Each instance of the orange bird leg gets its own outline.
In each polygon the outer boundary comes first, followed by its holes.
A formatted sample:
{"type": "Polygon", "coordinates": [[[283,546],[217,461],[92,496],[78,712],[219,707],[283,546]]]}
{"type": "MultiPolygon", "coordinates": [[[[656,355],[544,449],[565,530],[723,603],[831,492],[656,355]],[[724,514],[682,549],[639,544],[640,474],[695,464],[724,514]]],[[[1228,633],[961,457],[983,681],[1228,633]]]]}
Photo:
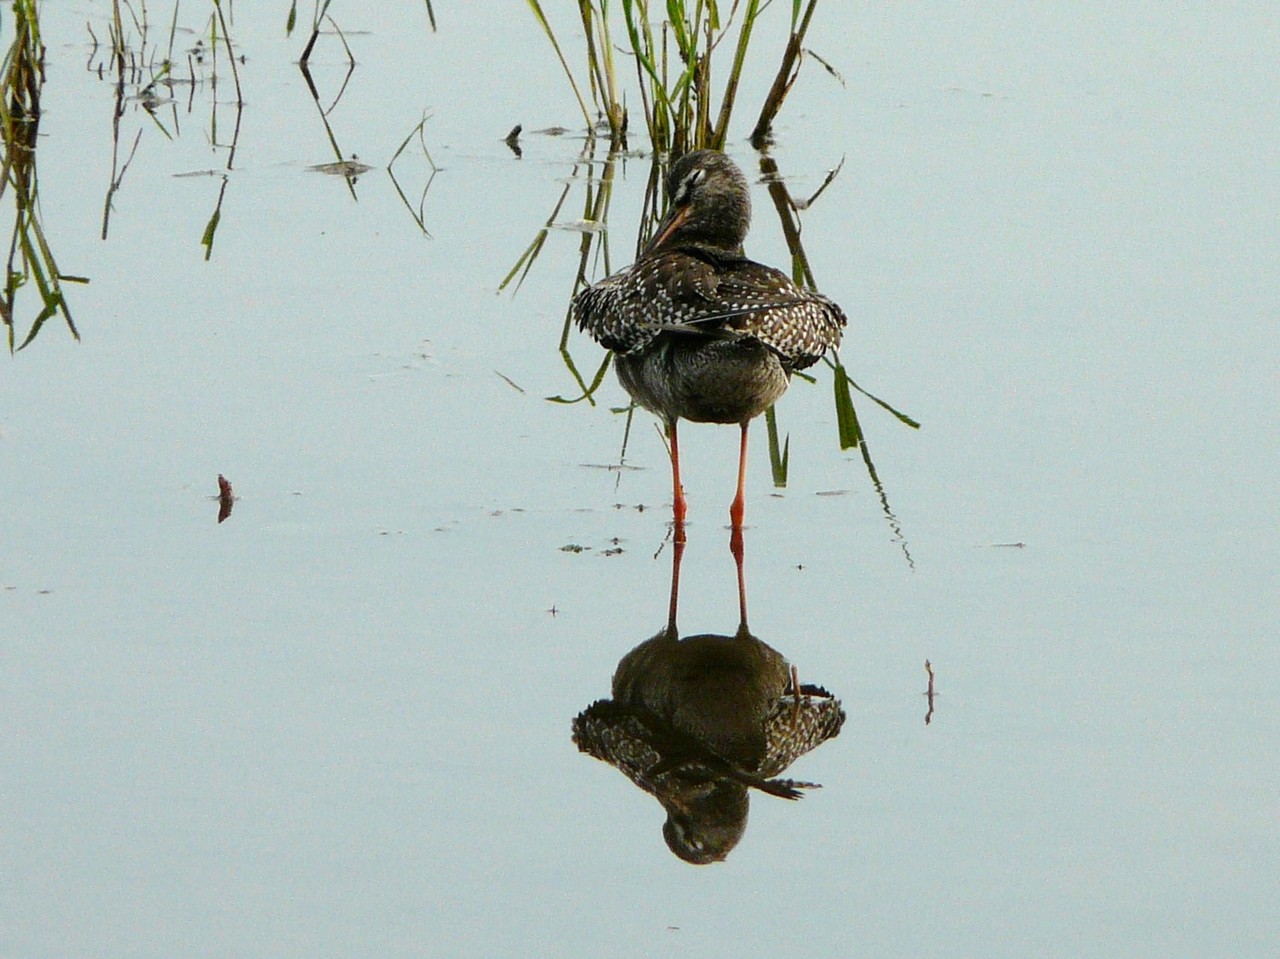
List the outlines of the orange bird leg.
{"type": "Polygon", "coordinates": [[[684,524],[687,511],[687,506],[680,477],[677,428],[676,421],[672,420],[668,425],[668,434],[670,441],[670,451],[673,479],[673,518],[675,526],[675,542],[684,542],[684,524]]]}
{"type": "Polygon", "coordinates": [[[745,511],[745,486],[749,422],[743,422],[741,426],[741,437],[737,492],[730,509],[731,527],[735,530],[742,530],[745,511]]]}

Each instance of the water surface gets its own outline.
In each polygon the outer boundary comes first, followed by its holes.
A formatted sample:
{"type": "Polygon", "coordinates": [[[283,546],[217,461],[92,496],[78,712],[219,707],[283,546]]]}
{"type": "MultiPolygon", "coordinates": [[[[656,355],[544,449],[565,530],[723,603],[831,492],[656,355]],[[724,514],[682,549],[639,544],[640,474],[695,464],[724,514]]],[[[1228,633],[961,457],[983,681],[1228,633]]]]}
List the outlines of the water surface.
{"type": "MultiPolygon", "coordinates": [[[[666,850],[659,804],[570,743],[570,719],[607,691],[618,659],[667,622],[667,461],[652,422],[637,416],[620,472],[624,394],[610,377],[594,406],[546,403],[574,387],[556,349],[577,266],[579,233],[555,229],[518,293],[496,288],[552,210],[584,147],[580,136],[525,135],[519,161],[501,142],[511,126],[581,128],[572,97],[523,7],[466,17],[444,8],[434,35],[419,7],[333,10],[358,63],[329,123],[342,152],[374,167],[354,183],[308,169],[336,159],[278,10],[236,8],[245,107],[211,252],[200,242],[223,189],[227,142],[236,112],[225,72],[166,113],[171,139],[131,100],[121,119],[122,150],[144,131],[100,238],[112,163],[113,84],[92,69],[86,21],[103,37],[109,4],[46,5],[48,60],[39,156],[42,218],[63,270],[92,280],[69,290],[82,343],[53,322],[0,373],[0,706],[2,954],[15,956],[708,954],[797,942],[816,955],[1266,956],[1277,937],[1276,580],[1276,103],[1276,24],[1268,9],[970,6],[949,13],[896,5],[820,11],[810,44],[846,78],[843,88],[810,62],[781,116],[773,153],[795,194],[807,195],[843,157],[845,169],[803,219],[817,281],[851,316],[843,358],[857,380],[924,423],[914,432],[864,400],[858,406],[898,528],[887,520],[858,453],[839,451],[829,381],[794,385],[778,411],[791,443],[790,485],[773,491],[759,424],[751,464],[745,558],[753,631],[843,700],[844,730],[787,773],[824,784],[797,803],[757,796],[744,839],[724,864],[693,868],[666,850]],[[384,169],[424,112],[431,159],[409,150],[395,168],[423,234],[384,169]],[[229,520],[216,523],[219,472],[240,496],[229,520]],[[934,710],[926,726],[926,658],[937,674],[934,710]]],[[[739,610],[725,519],[736,466],[736,430],[694,426],[681,433],[691,522],[681,590],[681,632],[732,633],[739,610]]],[[[610,223],[614,266],[629,258],[649,162],[636,156],[620,167],[610,223]]],[[[780,264],[787,251],[760,184],[750,254],[780,264]]],[[[312,66],[326,108],[348,72],[340,44],[325,36],[312,66]]],[[[734,125],[730,153],[751,170],[750,109],[734,125]]],[[[593,370],[601,354],[579,337],[573,354],[593,370]]],[[[743,94],[753,103],[771,76],[763,64],[743,94]]]]}

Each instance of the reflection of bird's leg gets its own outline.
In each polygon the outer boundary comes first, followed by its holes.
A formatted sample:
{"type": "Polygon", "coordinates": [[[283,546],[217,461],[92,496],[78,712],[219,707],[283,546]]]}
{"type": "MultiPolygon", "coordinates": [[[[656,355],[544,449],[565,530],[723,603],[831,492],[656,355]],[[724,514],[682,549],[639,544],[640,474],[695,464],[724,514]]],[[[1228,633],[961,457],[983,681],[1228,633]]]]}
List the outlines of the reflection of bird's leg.
{"type": "Polygon", "coordinates": [[[673,544],[672,573],[669,607],[668,629],[673,635],[677,635],[676,630],[680,567],[685,546],[683,538],[676,540],[673,544]]]}
{"type": "Polygon", "coordinates": [[[740,609],[740,630],[744,632],[747,630],[747,612],[744,567],[744,542],[741,528],[735,528],[731,534],[730,548],[736,564],[739,605],[740,609]]]}
{"type": "Polygon", "coordinates": [[[731,526],[735,530],[742,529],[745,510],[745,482],[749,421],[744,421],[741,425],[740,457],[739,464],[737,492],[730,509],[731,526]]]}
{"type": "Polygon", "coordinates": [[[685,543],[684,523],[687,511],[687,506],[680,477],[677,429],[676,419],[672,419],[667,425],[667,430],[670,442],[670,451],[673,479],[673,504],[674,538],[675,543],[685,543]]]}

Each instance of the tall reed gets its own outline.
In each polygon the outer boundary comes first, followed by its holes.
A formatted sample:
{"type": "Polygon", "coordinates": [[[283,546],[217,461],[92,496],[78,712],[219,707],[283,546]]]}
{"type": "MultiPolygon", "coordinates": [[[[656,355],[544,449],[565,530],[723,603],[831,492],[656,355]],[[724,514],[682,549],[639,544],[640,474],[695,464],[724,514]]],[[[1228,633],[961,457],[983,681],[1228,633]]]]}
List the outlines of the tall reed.
{"type": "MultiPolygon", "coordinates": [[[[654,152],[678,154],[696,148],[723,149],[750,50],[769,41],[758,40],[757,25],[772,4],[766,0],[735,0],[728,4],[714,0],[665,0],[660,4],[644,0],[577,0],[583,38],[582,62],[595,111],[615,148],[622,148],[628,132],[627,89],[640,104],[649,143],[654,152]],[[624,37],[622,53],[633,61],[635,84],[626,83],[613,38],[615,32],[624,37]],[[728,57],[729,62],[723,83],[713,83],[714,69],[728,57]]],[[[767,141],[771,125],[797,77],[803,46],[818,0],[793,0],[775,81],[762,105],[752,136],[757,145],[767,141]]],[[[596,127],[563,47],[539,0],[525,0],[555,49],[590,130],[596,127]]]]}

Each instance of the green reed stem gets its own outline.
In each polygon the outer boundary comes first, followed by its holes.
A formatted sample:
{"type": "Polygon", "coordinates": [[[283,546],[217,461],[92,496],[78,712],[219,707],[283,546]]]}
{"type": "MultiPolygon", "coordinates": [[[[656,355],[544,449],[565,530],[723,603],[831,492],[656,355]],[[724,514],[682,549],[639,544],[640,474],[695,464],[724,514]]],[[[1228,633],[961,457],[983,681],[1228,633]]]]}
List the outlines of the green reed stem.
{"type": "Polygon", "coordinates": [[[61,313],[74,339],[80,338],[62,291],[61,282],[86,282],[83,278],[66,276],[60,272],[40,221],[36,157],[38,127],[41,114],[40,99],[44,74],[44,46],[41,40],[36,0],[15,0],[12,7],[15,35],[0,72],[0,198],[11,188],[14,206],[14,225],[11,233],[0,312],[11,352],[15,349],[15,304],[18,290],[30,281],[37,291],[41,306],[18,350],[29,344],[51,316],[61,313]]]}

